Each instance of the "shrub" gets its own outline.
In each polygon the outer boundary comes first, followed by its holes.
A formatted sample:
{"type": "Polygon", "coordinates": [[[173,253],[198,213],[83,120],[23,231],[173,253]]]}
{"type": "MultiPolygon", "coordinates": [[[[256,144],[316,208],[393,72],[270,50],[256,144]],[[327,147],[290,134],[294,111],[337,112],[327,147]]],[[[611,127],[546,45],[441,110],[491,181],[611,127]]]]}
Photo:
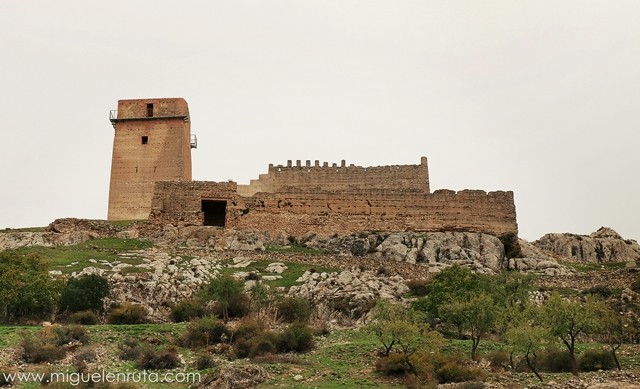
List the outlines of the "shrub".
{"type": "Polygon", "coordinates": [[[108,319],[109,324],[142,324],[147,322],[147,312],[145,308],[139,305],[127,303],[114,307],[109,314],[108,319]]]}
{"type": "Polygon", "coordinates": [[[273,334],[266,333],[261,336],[252,339],[251,342],[250,357],[253,357],[268,354],[274,354],[277,350],[274,340],[273,334]]]}
{"type": "Polygon", "coordinates": [[[136,366],[140,369],[152,369],[156,370],[165,369],[172,369],[177,367],[181,364],[176,349],[172,347],[166,349],[158,350],[154,350],[150,348],[145,348],[137,361],[136,366]]]}
{"type": "Polygon", "coordinates": [[[231,332],[223,322],[216,318],[210,316],[206,316],[193,322],[188,326],[187,331],[181,340],[181,344],[186,347],[195,348],[206,347],[213,344],[219,343],[226,339],[230,339],[231,332]]]}
{"type": "Polygon", "coordinates": [[[377,360],[375,366],[376,371],[384,375],[389,376],[394,376],[403,375],[409,372],[408,366],[406,364],[404,360],[404,356],[399,352],[391,352],[388,357],[382,357],[377,360]]]}
{"type": "Polygon", "coordinates": [[[85,325],[95,325],[99,323],[99,318],[94,312],[90,311],[80,311],[76,312],[69,316],[68,322],[76,324],[85,325]]]}
{"type": "Polygon", "coordinates": [[[370,311],[376,304],[378,300],[372,299],[353,300],[347,296],[333,300],[330,304],[331,308],[343,314],[351,319],[355,319],[356,320],[362,317],[370,311]]]}
{"type": "Polygon", "coordinates": [[[603,285],[598,285],[585,290],[583,293],[587,294],[598,295],[605,299],[606,299],[613,295],[613,291],[609,288],[603,285]]]}
{"type": "Polygon", "coordinates": [[[128,338],[123,341],[118,347],[120,349],[119,358],[122,360],[130,361],[137,360],[141,356],[142,352],[141,346],[137,340],[132,338],[128,338]]]}
{"type": "Polygon", "coordinates": [[[502,243],[504,247],[505,253],[506,258],[520,258],[523,256],[521,248],[519,244],[517,234],[513,232],[509,232],[500,236],[499,239],[502,243]]]}
{"type": "Polygon", "coordinates": [[[206,312],[203,302],[199,300],[194,298],[189,298],[181,301],[172,308],[171,311],[172,320],[177,323],[180,322],[186,322],[198,318],[205,316],[206,312]]]}
{"type": "Polygon", "coordinates": [[[278,312],[278,318],[287,322],[307,322],[311,316],[312,310],[311,306],[308,300],[302,297],[287,297],[280,301],[277,306],[278,312]]]}
{"type": "Polygon", "coordinates": [[[429,280],[423,279],[413,279],[406,282],[406,284],[409,289],[411,294],[415,296],[420,296],[418,297],[424,296],[428,294],[430,290],[430,284],[429,280]]]}
{"type": "Polygon", "coordinates": [[[275,353],[277,352],[277,348],[276,344],[278,340],[278,336],[271,332],[266,332],[254,337],[240,340],[234,344],[234,349],[235,353],[238,358],[252,358],[263,355],[275,353]]]}
{"type": "Polygon", "coordinates": [[[87,330],[83,326],[79,325],[71,325],[69,326],[55,326],[53,329],[55,336],[55,344],[58,346],[75,343],[85,344],[89,343],[89,335],[87,330]]]}
{"type": "Polygon", "coordinates": [[[537,359],[537,366],[539,371],[550,372],[571,372],[571,360],[569,352],[565,350],[552,350],[545,353],[540,354],[537,359]]]}
{"type": "Polygon", "coordinates": [[[473,381],[484,380],[486,377],[485,373],[480,369],[476,368],[470,368],[451,360],[436,368],[435,374],[438,382],[442,384],[447,383],[473,381]]]}
{"type": "Polygon", "coordinates": [[[391,274],[391,273],[386,267],[382,266],[381,266],[377,269],[376,274],[379,276],[390,276],[391,274]]]}
{"type": "Polygon", "coordinates": [[[495,369],[504,369],[509,366],[510,358],[508,353],[502,350],[494,350],[487,355],[487,358],[490,363],[491,367],[495,369]]]}
{"type": "Polygon", "coordinates": [[[312,329],[305,324],[298,322],[292,324],[277,336],[277,347],[280,352],[305,352],[310,350],[314,347],[315,343],[312,329]]]}
{"type": "MultiPolygon", "coordinates": [[[[249,314],[251,310],[250,301],[248,297],[244,294],[240,294],[230,298],[228,304],[227,310],[228,318],[241,318],[249,314]]],[[[220,318],[224,319],[224,307],[220,301],[214,303],[212,309],[212,313],[216,316],[220,318]]]]}
{"type": "Polygon", "coordinates": [[[201,353],[196,357],[195,366],[197,370],[203,370],[215,367],[216,365],[214,358],[210,355],[209,354],[201,353]]]}
{"type": "Polygon", "coordinates": [[[103,299],[109,294],[109,288],[107,279],[97,275],[93,274],[91,275],[85,275],[78,278],[70,278],[67,282],[65,287],[62,291],[59,305],[61,310],[67,310],[73,312],[89,310],[99,311],[103,309],[103,299]]]}
{"type": "Polygon", "coordinates": [[[580,355],[577,362],[580,370],[583,371],[611,370],[616,366],[612,355],[609,351],[601,349],[589,349],[580,355]]]}
{"type": "Polygon", "coordinates": [[[94,347],[93,347],[87,346],[89,347],[83,347],[74,353],[73,357],[73,361],[76,362],[92,362],[96,361],[97,357],[97,355],[94,347]]]}
{"type": "Polygon", "coordinates": [[[252,317],[245,317],[238,323],[233,333],[233,337],[234,341],[245,339],[249,339],[260,334],[264,331],[264,322],[252,317]]]}
{"type": "Polygon", "coordinates": [[[28,363],[38,363],[55,362],[65,357],[66,351],[64,347],[56,345],[51,333],[43,330],[36,334],[28,332],[21,332],[20,335],[22,338],[20,344],[22,351],[21,355],[23,360],[28,363]]]}
{"type": "Polygon", "coordinates": [[[248,312],[248,301],[245,296],[243,301],[240,296],[244,295],[243,291],[244,287],[244,281],[236,279],[232,276],[227,274],[224,274],[216,278],[211,279],[207,285],[203,289],[200,293],[201,297],[206,301],[215,300],[220,314],[225,322],[226,323],[231,315],[230,308],[235,305],[243,303],[247,308],[244,312],[248,312]]]}

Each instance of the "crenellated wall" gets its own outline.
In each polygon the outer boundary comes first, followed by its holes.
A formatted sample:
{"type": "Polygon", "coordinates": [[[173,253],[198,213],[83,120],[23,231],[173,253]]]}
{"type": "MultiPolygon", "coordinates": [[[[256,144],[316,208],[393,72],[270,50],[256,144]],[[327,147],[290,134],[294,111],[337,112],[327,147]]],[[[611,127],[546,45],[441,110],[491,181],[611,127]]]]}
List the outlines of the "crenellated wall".
{"type": "Polygon", "coordinates": [[[320,190],[333,192],[381,189],[402,189],[406,191],[414,191],[422,193],[429,193],[429,179],[427,161],[427,157],[421,157],[421,163],[417,165],[399,165],[368,167],[356,166],[352,164],[347,165],[345,159],[339,164],[335,163],[331,164],[317,160],[312,163],[308,159],[304,163],[298,159],[294,165],[290,159],[286,166],[269,164],[268,174],[261,174],[257,180],[251,180],[250,185],[238,185],[238,193],[246,198],[260,192],[267,192],[272,193],[288,191],[290,188],[299,191],[316,192],[320,190]]]}

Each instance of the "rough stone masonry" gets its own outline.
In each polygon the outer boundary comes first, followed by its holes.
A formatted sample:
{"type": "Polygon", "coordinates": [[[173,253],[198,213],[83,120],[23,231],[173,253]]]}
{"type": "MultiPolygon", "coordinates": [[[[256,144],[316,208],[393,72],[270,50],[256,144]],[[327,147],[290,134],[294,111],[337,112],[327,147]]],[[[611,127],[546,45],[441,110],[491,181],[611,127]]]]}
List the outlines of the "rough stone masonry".
{"type": "Polygon", "coordinates": [[[427,157],[421,157],[419,164],[366,167],[349,165],[344,160],[339,164],[307,160],[287,161],[286,165],[269,165],[268,171],[246,185],[229,182],[191,181],[189,108],[183,98],[166,99],[124,100],[119,102],[120,111],[113,120],[115,131],[109,210],[109,220],[119,220],[148,218],[151,222],[181,226],[213,226],[299,236],[308,232],[327,234],[340,234],[364,231],[468,231],[489,233],[495,235],[518,231],[513,191],[486,192],[481,190],[437,190],[431,193],[427,157]],[[163,146],[154,146],[157,137],[163,146]]]}

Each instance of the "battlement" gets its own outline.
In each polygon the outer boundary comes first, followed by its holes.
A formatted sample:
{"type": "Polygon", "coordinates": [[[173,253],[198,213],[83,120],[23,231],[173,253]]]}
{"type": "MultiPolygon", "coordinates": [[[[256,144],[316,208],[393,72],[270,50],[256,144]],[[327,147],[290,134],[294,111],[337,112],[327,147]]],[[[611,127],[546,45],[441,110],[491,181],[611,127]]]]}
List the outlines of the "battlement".
{"type": "Polygon", "coordinates": [[[303,191],[311,191],[346,192],[364,190],[385,189],[409,191],[414,191],[422,193],[429,193],[429,180],[427,158],[421,156],[421,163],[416,165],[396,165],[367,167],[357,166],[353,164],[347,165],[344,159],[340,164],[324,162],[321,165],[319,160],[315,160],[313,164],[307,159],[303,165],[302,160],[297,160],[294,165],[292,160],[287,161],[286,166],[269,164],[268,173],[259,175],[259,179],[251,180],[250,185],[238,185],[238,193],[243,196],[248,197],[260,192],[275,193],[292,190],[303,191]]]}

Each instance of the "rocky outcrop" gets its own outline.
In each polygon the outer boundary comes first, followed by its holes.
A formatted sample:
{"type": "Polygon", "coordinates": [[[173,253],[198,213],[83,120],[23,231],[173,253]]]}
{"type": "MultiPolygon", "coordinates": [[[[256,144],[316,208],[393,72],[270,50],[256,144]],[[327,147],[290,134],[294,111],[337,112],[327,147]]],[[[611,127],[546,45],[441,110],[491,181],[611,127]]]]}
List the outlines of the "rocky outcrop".
{"type": "Polygon", "coordinates": [[[159,322],[168,320],[170,306],[179,301],[188,298],[212,277],[217,275],[221,266],[218,260],[207,257],[199,257],[187,259],[159,252],[151,251],[145,253],[144,264],[134,266],[124,263],[116,263],[110,270],[106,270],[94,267],[86,268],[75,277],[84,274],[98,274],[107,277],[110,287],[110,294],[105,303],[106,307],[113,302],[129,302],[143,305],[147,310],[151,320],[159,322]]]}
{"type": "Polygon", "coordinates": [[[428,266],[432,272],[437,272],[446,267],[455,264],[463,266],[480,273],[498,273],[504,264],[504,248],[499,239],[494,236],[480,233],[460,232],[431,232],[427,233],[364,233],[345,236],[323,237],[313,234],[303,239],[305,246],[322,249],[334,253],[349,254],[360,256],[370,254],[382,261],[397,261],[428,266]]]}
{"type": "Polygon", "coordinates": [[[395,300],[400,300],[404,294],[409,291],[404,279],[400,276],[379,275],[371,271],[362,271],[357,268],[340,272],[322,273],[307,271],[297,280],[301,285],[290,286],[289,295],[304,297],[316,305],[324,304],[355,317],[359,317],[371,308],[379,298],[395,300]]]}
{"type": "Polygon", "coordinates": [[[42,246],[47,247],[79,244],[99,236],[94,233],[86,231],[74,231],[65,233],[45,232],[4,232],[0,233],[0,251],[23,247],[42,246]]]}
{"type": "Polygon", "coordinates": [[[565,233],[555,233],[547,234],[533,243],[534,246],[562,259],[577,262],[597,263],[618,262],[634,262],[640,260],[640,245],[634,240],[629,239],[625,240],[616,232],[610,228],[602,227],[588,236],[565,233]]]}
{"type": "Polygon", "coordinates": [[[524,272],[534,272],[538,274],[550,276],[567,275],[573,274],[574,270],[557,262],[556,259],[527,241],[520,239],[519,244],[521,248],[522,256],[521,258],[512,258],[508,260],[508,269],[524,272]]]}
{"type": "Polygon", "coordinates": [[[62,234],[82,231],[83,232],[90,232],[99,237],[109,237],[117,235],[118,233],[131,228],[131,226],[119,225],[103,220],[95,220],[71,218],[55,219],[47,228],[47,231],[62,234]]]}
{"type": "Polygon", "coordinates": [[[58,219],[53,222],[43,231],[15,231],[9,230],[0,232],[0,251],[10,249],[14,249],[22,247],[41,246],[47,247],[58,246],[73,245],[85,242],[91,239],[107,237],[118,237],[129,238],[137,236],[135,230],[128,227],[114,225],[106,221],[69,218],[58,219]]]}
{"type": "Polygon", "coordinates": [[[224,250],[261,251],[265,250],[265,243],[268,239],[268,234],[252,231],[241,231],[230,229],[224,229],[213,227],[194,226],[182,227],[177,227],[169,224],[148,232],[145,237],[160,245],[182,246],[189,248],[207,248],[220,251],[224,250]]]}

